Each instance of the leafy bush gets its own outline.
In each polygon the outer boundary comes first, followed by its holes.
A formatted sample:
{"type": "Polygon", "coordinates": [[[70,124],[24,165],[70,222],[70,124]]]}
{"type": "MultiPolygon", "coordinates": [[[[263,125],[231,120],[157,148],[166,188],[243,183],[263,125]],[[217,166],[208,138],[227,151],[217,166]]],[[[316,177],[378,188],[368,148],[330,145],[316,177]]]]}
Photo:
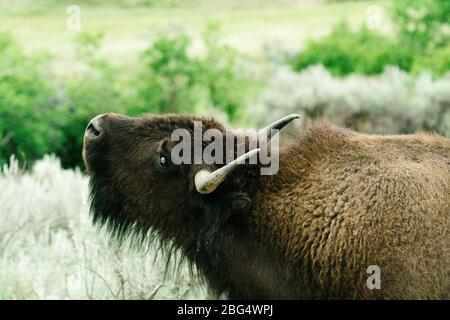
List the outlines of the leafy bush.
{"type": "Polygon", "coordinates": [[[306,68],[311,65],[318,64],[323,64],[333,75],[346,75],[352,73],[358,73],[371,75],[381,73],[387,65],[396,65],[403,70],[410,71],[413,60],[412,53],[403,47],[386,37],[364,28],[357,32],[353,32],[345,25],[338,25],[329,35],[321,39],[308,42],[305,49],[298,54],[292,61],[293,68],[298,71],[306,68]]]}
{"type": "Polygon", "coordinates": [[[313,66],[299,73],[294,72],[285,66],[274,70],[271,82],[261,96],[259,103],[252,107],[249,112],[254,115],[255,126],[262,125],[289,113],[301,113],[304,120],[325,117],[336,123],[355,129],[362,132],[387,134],[402,133],[412,133],[418,130],[435,131],[450,137],[450,78],[433,79],[430,74],[425,73],[416,78],[403,72],[397,68],[389,68],[382,74],[372,77],[366,77],[359,75],[353,75],[342,78],[335,78],[325,69],[321,66],[313,66]]]}
{"type": "Polygon", "coordinates": [[[433,49],[437,47],[445,47],[450,41],[450,2],[447,0],[396,0],[394,3],[394,9],[393,16],[399,30],[399,34],[401,41],[410,48],[418,49],[422,51],[426,49],[433,49]]]}
{"type": "Polygon", "coordinates": [[[423,71],[428,71],[432,73],[436,76],[441,76],[445,74],[450,71],[450,43],[447,47],[437,48],[433,50],[426,54],[420,55],[415,60],[413,65],[412,70],[415,74],[417,74],[423,71]]]}
{"type": "Polygon", "coordinates": [[[30,162],[53,150],[62,144],[62,133],[58,130],[61,110],[54,88],[44,76],[42,71],[45,61],[44,57],[34,57],[25,55],[19,45],[7,34],[1,32],[0,37],[0,165],[6,162],[11,154],[15,154],[21,161],[30,162]]]}
{"type": "Polygon", "coordinates": [[[189,57],[187,51],[190,40],[185,34],[178,34],[174,37],[168,37],[162,36],[155,40],[153,44],[145,53],[143,57],[146,64],[146,70],[141,79],[140,94],[143,100],[144,105],[143,112],[147,111],[151,111],[160,113],[165,112],[192,112],[195,108],[195,101],[198,100],[196,88],[199,65],[198,61],[189,57]]]}
{"type": "Polygon", "coordinates": [[[139,96],[141,99],[141,103],[134,112],[144,111],[161,113],[165,112],[188,113],[201,113],[207,110],[212,110],[216,109],[224,113],[232,120],[238,115],[238,111],[244,106],[245,75],[239,74],[235,67],[238,57],[236,52],[230,48],[218,45],[210,31],[206,35],[203,44],[204,48],[192,53],[193,39],[184,33],[178,32],[160,35],[143,55],[143,59],[146,65],[145,71],[138,79],[139,96]]]}

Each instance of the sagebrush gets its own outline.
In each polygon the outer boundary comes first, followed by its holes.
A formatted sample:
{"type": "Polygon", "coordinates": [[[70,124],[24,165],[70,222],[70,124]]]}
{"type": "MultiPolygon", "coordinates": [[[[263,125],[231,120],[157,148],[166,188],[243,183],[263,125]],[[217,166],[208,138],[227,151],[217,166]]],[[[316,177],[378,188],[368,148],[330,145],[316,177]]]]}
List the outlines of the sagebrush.
{"type": "Polygon", "coordinates": [[[273,119],[289,113],[301,113],[304,120],[324,117],[336,123],[362,132],[383,134],[412,133],[419,131],[431,131],[450,136],[450,80],[449,76],[434,80],[430,73],[424,73],[416,78],[394,67],[388,68],[381,74],[375,77],[366,77],[359,75],[351,75],[343,78],[335,77],[328,71],[320,65],[310,67],[299,74],[284,66],[279,66],[274,68],[271,82],[261,95],[259,102],[251,108],[252,119],[256,125],[262,125],[269,119],[273,119]]]}
{"type": "Polygon", "coordinates": [[[191,276],[186,267],[182,265],[179,271],[170,269],[165,277],[165,258],[151,245],[146,252],[127,246],[119,247],[106,233],[92,226],[88,210],[88,193],[87,178],[77,170],[63,170],[55,157],[46,156],[43,160],[38,161],[29,172],[24,172],[20,169],[17,161],[13,160],[9,166],[4,166],[0,175],[0,217],[2,222],[0,226],[0,299],[184,299],[209,297],[206,290],[195,276],[191,276]]]}

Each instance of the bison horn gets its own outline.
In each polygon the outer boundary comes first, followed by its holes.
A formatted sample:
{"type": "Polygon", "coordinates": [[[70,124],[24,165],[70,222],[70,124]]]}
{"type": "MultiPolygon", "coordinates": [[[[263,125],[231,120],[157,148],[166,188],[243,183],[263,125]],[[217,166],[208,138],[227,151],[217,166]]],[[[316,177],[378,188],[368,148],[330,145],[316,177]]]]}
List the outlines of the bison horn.
{"type": "MultiPolygon", "coordinates": [[[[196,174],[194,179],[196,190],[202,194],[208,194],[214,191],[238,165],[243,163],[252,156],[257,154],[261,149],[257,148],[250,151],[241,156],[222,167],[212,172],[205,170],[201,170],[196,174]]],[[[274,130],[280,130],[293,120],[301,117],[297,114],[290,114],[278,120],[258,131],[258,139],[267,139],[267,142],[271,140],[274,130]]]]}
{"type": "Polygon", "coordinates": [[[208,194],[214,191],[225,179],[239,164],[243,164],[246,160],[255,155],[261,150],[259,149],[253,149],[222,167],[212,172],[206,170],[202,170],[198,172],[195,176],[194,180],[196,189],[199,193],[204,194],[208,194]]]}
{"type": "Polygon", "coordinates": [[[267,142],[269,142],[273,136],[272,135],[274,130],[280,130],[293,120],[301,117],[297,114],[290,114],[276,121],[262,129],[258,132],[258,134],[259,140],[263,139],[267,139],[267,142]]]}

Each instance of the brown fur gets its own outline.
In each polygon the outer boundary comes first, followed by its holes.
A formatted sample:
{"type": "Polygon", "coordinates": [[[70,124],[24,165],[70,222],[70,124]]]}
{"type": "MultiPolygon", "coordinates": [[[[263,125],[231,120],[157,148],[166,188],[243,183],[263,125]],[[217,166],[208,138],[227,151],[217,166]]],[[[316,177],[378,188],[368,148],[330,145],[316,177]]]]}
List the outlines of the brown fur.
{"type": "Polygon", "coordinates": [[[250,223],[258,227],[257,235],[271,238],[273,245],[292,263],[299,268],[306,291],[314,291],[318,296],[352,298],[449,298],[450,290],[450,141],[438,135],[420,134],[404,136],[370,136],[343,129],[322,121],[314,123],[300,133],[294,142],[280,153],[280,171],[275,179],[267,178],[253,198],[257,208],[252,211],[250,223]],[[381,290],[368,290],[366,286],[368,265],[378,265],[381,269],[382,279],[381,290]]]}
{"type": "MultiPolygon", "coordinates": [[[[280,170],[276,176],[259,176],[255,166],[244,165],[210,195],[199,195],[193,186],[193,177],[204,165],[174,167],[164,173],[157,172],[151,165],[158,142],[168,137],[174,128],[191,128],[194,118],[175,116],[148,116],[138,119],[108,115],[102,120],[108,134],[103,141],[94,143],[85,141],[84,155],[91,178],[94,219],[107,225],[120,238],[129,233],[145,234],[150,228],[165,242],[174,243],[172,248],[179,249],[194,264],[215,291],[227,293],[231,298],[286,298],[413,299],[450,298],[450,141],[440,136],[424,133],[405,136],[370,136],[343,129],[324,121],[313,122],[294,136],[291,142],[280,150],[280,170]],[[381,289],[369,290],[366,285],[368,265],[378,265],[381,270],[381,289]]],[[[224,128],[213,120],[203,120],[207,127],[224,128]]]]}

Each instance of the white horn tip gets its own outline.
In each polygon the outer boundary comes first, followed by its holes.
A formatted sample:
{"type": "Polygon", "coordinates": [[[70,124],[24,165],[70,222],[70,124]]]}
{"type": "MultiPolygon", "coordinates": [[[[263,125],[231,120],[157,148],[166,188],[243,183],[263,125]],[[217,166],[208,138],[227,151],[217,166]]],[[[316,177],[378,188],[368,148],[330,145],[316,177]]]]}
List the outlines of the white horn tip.
{"type": "Polygon", "coordinates": [[[194,180],[196,188],[196,190],[201,194],[206,194],[210,193],[211,186],[209,183],[205,183],[205,181],[208,181],[211,174],[211,173],[206,170],[201,170],[195,175],[194,180]]]}

